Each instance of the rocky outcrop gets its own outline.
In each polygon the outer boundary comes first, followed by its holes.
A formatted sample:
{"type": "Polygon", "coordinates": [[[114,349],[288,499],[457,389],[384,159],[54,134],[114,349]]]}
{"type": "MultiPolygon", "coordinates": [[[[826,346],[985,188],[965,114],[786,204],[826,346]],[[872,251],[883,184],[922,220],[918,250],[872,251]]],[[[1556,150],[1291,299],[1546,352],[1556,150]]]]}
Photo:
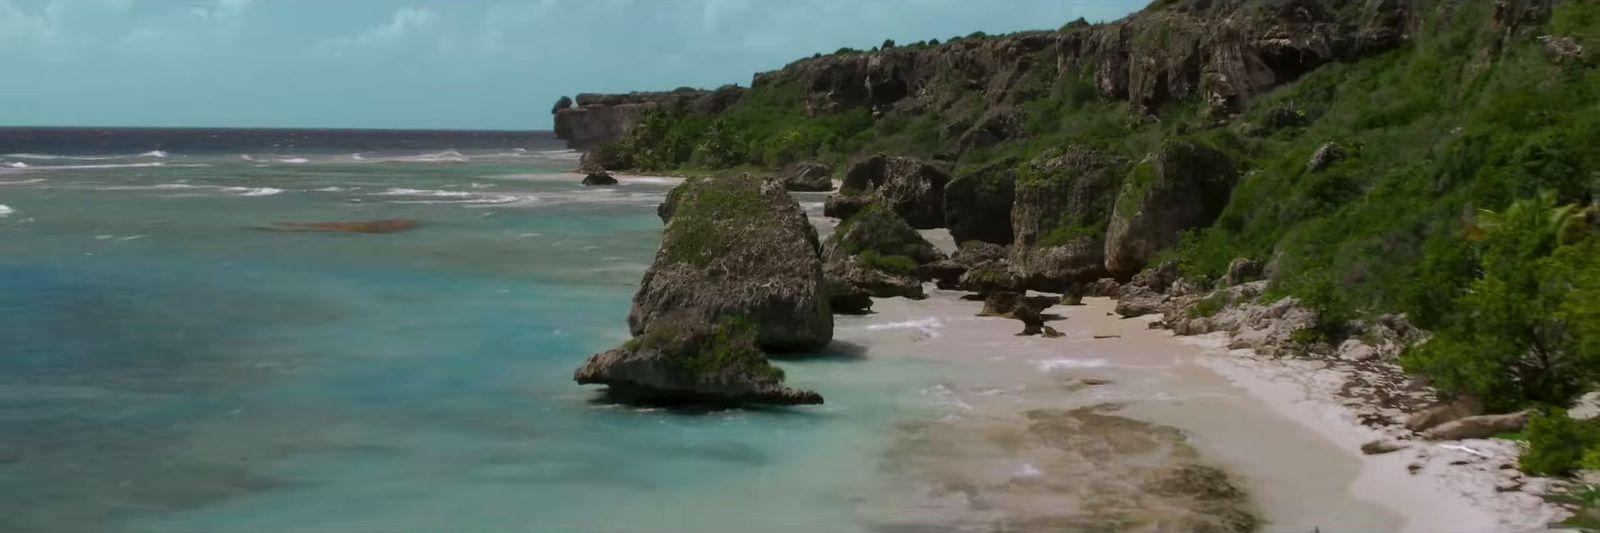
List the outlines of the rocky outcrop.
{"type": "Polygon", "coordinates": [[[1228,157],[1215,149],[1186,141],[1168,141],[1134,168],[1123,182],[1118,195],[1105,240],[1105,267],[1118,279],[1129,279],[1143,269],[1158,252],[1177,244],[1183,231],[1207,225],[1214,221],[1226,206],[1238,177],[1238,169],[1228,157]]]}
{"type": "Polygon", "coordinates": [[[618,184],[618,181],[608,172],[601,171],[588,173],[582,181],[582,185],[587,186],[608,186],[618,184]]]}
{"type": "Polygon", "coordinates": [[[1307,161],[1306,168],[1306,173],[1313,173],[1320,172],[1341,161],[1346,158],[1346,150],[1340,145],[1333,142],[1327,142],[1320,146],[1307,161]]]}
{"type": "Polygon", "coordinates": [[[551,110],[554,114],[554,127],[557,138],[567,140],[569,148],[585,149],[624,139],[648,111],[659,109],[715,114],[724,111],[742,98],[745,89],[735,86],[726,86],[713,91],[681,89],[669,92],[640,92],[613,95],[579,94],[576,100],[576,108],[566,96],[551,110]]]}
{"type": "Polygon", "coordinates": [[[999,161],[960,175],[949,182],[944,191],[944,216],[946,225],[956,242],[979,241],[1009,246],[1014,240],[1011,221],[1015,192],[1016,168],[1018,161],[1013,158],[999,161]]]}
{"type": "Polygon", "coordinates": [[[819,163],[801,163],[791,167],[782,173],[782,179],[785,186],[789,191],[808,192],[825,192],[832,191],[834,187],[832,179],[832,168],[827,165],[819,163]]]}
{"type": "Polygon", "coordinates": [[[1481,401],[1471,397],[1462,397],[1447,403],[1440,403],[1417,412],[1410,416],[1403,424],[1406,429],[1416,432],[1423,432],[1460,419],[1484,414],[1485,407],[1481,401]]]}
{"type": "Polygon", "coordinates": [[[1118,184],[1125,170],[1126,161],[1118,157],[1083,147],[1071,146],[1053,156],[1045,157],[1027,164],[1019,171],[1012,214],[1014,243],[1011,254],[1011,266],[1029,289],[1058,293],[1074,283],[1089,282],[1106,276],[1103,237],[1118,184]]]}
{"type": "Polygon", "coordinates": [[[619,348],[593,356],[574,373],[577,383],[607,385],[618,399],[656,403],[665,402],[751,403],[785,405],[822,404],[824,399],[817,393],[784,387],[782,370],[772,366],[756,345],[757,327],[746,321],[731,318],[709,323],[696,312],[676,312],[657,317],[643,334],[619,348]]]}
{"type": "Polygon", "coordinates": [[[841,224],[823,246],[822,256],[831,294],[857,302],[861,293],[883,298],[891,297],[924,298],[918,266],[944,261],[944,255],[888,207],[874,203],[841,224]]]}
{"type": "MultiPolygon", "coordinates": [[[[1241,1],[1235,0],[1173,0],[1109,24],[1072,26],[1060,32],[1030,32],[995,38],[959,39],[934,47],[901,47],[866,53],[846,53],[799,61],[782,70],[757,75],[752,86],[788,85],[805,90],[807,111],[814,115],[864,107],[882,113],[917,110],[943,111],[962,105],[962,99],[972,91],[982,95],[982,109],[999,109],[1047,95],[1056,84],[1085,83],[1102,99],[1130,102],[1137,111],[1153,112],[1170,103],[1187,99],[1199,99],[1214,116],[1238,112],[1248,98],[1290,81],[1323,64],[1354,59],[1392,49],[1401,43],[1414,19],[1407,2],[1384,0],[1356,3],[1325,0],[1241,1]]],[[[981,145],[992,129],[976,116],[963,138],[967,144],[981,145]]]]}
{"type": "Polygon", "coordinates": [[[656,259],[643,278],[629,317],[630,330],[637,336],[647,331],[651,322],[671,311],[685,312],[708,323],[736,317],[753,322],[757,328],[757,342],[764,350],[781,351],[813,349],[826,345],[832,338],[833,328],[816,233],[799,206],[777,182],[744,177],[690,179],[674,190],[660,211],[667,225],[656,259]]]}
{"type": "Polygon", "coordinates": [[[868,202],[879,202],[893,210],[915,229],[941,228],[944,224],[944,190],[950,179],[949,175],[939,166],[914,158],[906,157],[892,157],[879,154],[857,162],[848,169],[841,184],[837,201],[830,198],[827,216],[849,217],[846,210],[837,207],[847,205],[858,208],[868,202]]]}

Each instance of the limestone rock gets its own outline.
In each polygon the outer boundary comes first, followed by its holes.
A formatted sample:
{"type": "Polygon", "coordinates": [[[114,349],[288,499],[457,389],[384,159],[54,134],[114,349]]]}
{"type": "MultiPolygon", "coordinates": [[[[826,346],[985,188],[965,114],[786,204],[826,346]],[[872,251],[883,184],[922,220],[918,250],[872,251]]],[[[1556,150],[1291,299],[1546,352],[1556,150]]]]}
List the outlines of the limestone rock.
{"type": "Polygon", "coordinates": [[[579,167],[579,172],[586,173],[593,173],[627,169],[633,166],[630,156],[622,147],[615,143],[606,143],[594,147],[584,153],[581,157],[579,167]]]}
{"type": "MultiPolygon", "coordinates": [[[[882,203],[900,215],[915,229],[932,229],[944,226],[944,190],[951,177],[940,167],[918,159],[906,157],[891,157],[879,154],[857,162],[848,169],[841,184],[838,196],[872,199],[882,203]]],[[[846,205],[853,202],[838,200],[839,205],[846,205]]],[[[849,216],[841,211],[838,216],[845,219],[849,216]]],[[[830,204],[836,203],[830,198],[830,204]]]]}
{"type": "Polygon", "coordinates": [[[998,291],[989,293],[985,296],[984,305],[978,316],[995,317],[1010,317],[1017,307],[1023,303],[1023,295],[1017,292],[998,291]]]}
{"type": "Polygon", "coordinates": [[[955,290],[959,288],[961,278],[970,270],[967,266],[952,260],[947,259],[924,264],[918,266],[918,277],[925,281],[933,281],[940,289],[949,290],[955,290]]]}
{"type": "Polygon", "coordinates": [[[969,268],[988,263],[1005,260],[1010,253],[1006,246],[979,241],[963,241],[957,251],[951,256],[951,260],[969,268]]]}
{"type": "Polygon", "coordinates": [[[1012,226],[1015,239],[1011,257],[1012,268],[1030,289],[1058,293],[1070,283],[1091,281],[1105,276],[1104,245],[1105,227],[1126,162],[1119,157],[1078,146],[1070,146],[1055,155],[1030,162],[1018,173],[1012,217],[1012,226]]]}
{"type": "Polygon", "coordinates": [[[1129,279],[1142,270],[1159,252],[1178,243],[1183,231],[1212,224],[1227,205],[1238,176],[1238,169],[1228,157],[1215,149],[1187,141],[1167,141],[1158,150],[1136,166],[1123,181],[1105,238],[1105,267],[1118,279],[1129,279]]]}
{"type": "Polygon", "coordinates": [[[1510,414],[1470,416],[1445,423],[1423,432],[1423,438],[1430,440],[1455,440],[1488,438],[1500,433],[1518,431],[1525,427],[1530,417],[1531,411],[1510,414]]]}
{"type": "Polygon", "coordinates": [[[564,109],[569,109],[574,105],[574,101],[569,96],[561,96],[553,106],[551,112],[553,114],[557,113],[564,109]]]}
{"type": "Polygon", "coordinates": [[[688,312],[707,322],[737,316],[756,323],[758,344],[764,349],[776,351],[820,348],[832,339],[833,328],[816,233],[798,204],[778,184],[747,177],[689,179],[669,194],[663,217],[669,220],[656,259],[643,278],[628,320],[633,334],[642,334],[653,320],[670,311],[688,312]]]}
{"type": "Polygon", "coordinates": [[[1376,349],[1358,339],[1346,339],[1338,348],[1338,354],[1341,359],[1351,362],[1367,362],[1377,357],[1378,353],[1376,349]]]}
{"type": "Polygon", "coordinates": [[[574,375],[578,384],[607,384],[614,394],[636,401],[667,402],[751,403],[784,405],[821,404],[824,400],[818,393],[783,387],[784,373],[769,363],[756,345],[757,327],[738,318],[707,323],[701,314],[675,312],[658,317],[641,336],[619,348],[593,356],[574,375]]]}
{"type": "Polygon", "coordinates": [[[866,207],[874,202],[875,198],[869,195],[855,195],[835,194],[828,197],[824,206],[824,216],[844,220],[852,217],[866,207]]]}
{"type": "Polygon", "coordinates": [[[1012,158],[999,161],[960,175],[949,182],[944,191],[944,218],[953,238],[959,243],[978,241],[1007,246],[1013,242],[1012,213],[1015,194],[1015,171],[1017,160],[1012,158]]]}
{"type": "Polygon", "coordinates": [[[1164,312],[1166,297],[1143,287],[1130,285],[1124,287],[1114,310],[1115,313],[1124,318],[1132,318],[1164,312]]]}
{"type": "Polygon", "coordinates": [[[825,274],[834,293],[849,294],[864,292],[875,297],[901,297],[920,299],[925,297],[921,284],[921,266],[945,260],[944,255],[888,207],[873,203],[841,224],[823,246],[822,256],[825,274]]]}
{"type": "Polygon", "coordinates": [[[1231,262],[1222,281],[1223,286],[1235,286],[1262,278],[1263,266],[1259,261],[1244,258],[1239,258],[1231,262]]]}
{"type": "Polygon", "coordinates": [[[1013,274],[1007,264],[1002,261],[990,261],[973,266],[961,277],[958,289],[983,294],[987,294],[998,291],[1019,291],[1022,287],[1021,281],[1013,274]]]}
{"type": "Polygon", "coordinates": [[[783,173],[782,177],[785,187],[791,191],[814,192],[827,192],[833,190],[832,169],[827,165],[819,163],[800,163],[790,168],[783,173]]]}
{"type": "Polygon", "coordinates": [[[582,180],[582,184],[586,186],[608,186],[618,184],[618,181],[608,172],[601,171],[590,173],[582,180]]]}
{"type": "Polygon", "coordinates": [[[1461,396],[1453,401],[1446,403],[1440,403],[1415,413],[1405,421],[1404,426],[1411,431],[1422,432],[1453,421],[1483,414],[1485,408],[1482,402],[1471,396],[1461,396]]]}
{"type": "Polygon", "coordinates": [[[746,89],[729,85],[713,91],[695,90],[682,90],[667,92],[638,92],[626,94],[579,94],[576,99],[576,107],[560,107],[553,109],[555,137],[568,141],[568,148],[584,149],[621,140],[628,136],[648,112],[658,109],[682,109],[708,114],[720,113],[741,100],[746,89]]]}
{"type": "Polygon", "coordinates": [[[1363,444],[1360,449],[1365,455],[1378,455],[1390,453],[1407,448],[1402,444],[1390,441],[1382,440],[1376,440],[1363,444]]]}

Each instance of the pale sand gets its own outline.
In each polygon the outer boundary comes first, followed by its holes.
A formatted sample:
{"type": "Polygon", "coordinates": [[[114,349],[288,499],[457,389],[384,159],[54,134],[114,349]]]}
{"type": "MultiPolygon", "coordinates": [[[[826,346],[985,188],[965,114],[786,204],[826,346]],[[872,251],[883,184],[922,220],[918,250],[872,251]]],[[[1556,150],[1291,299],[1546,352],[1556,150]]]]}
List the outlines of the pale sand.
{"type": "MultiPolygon", "coordinates": [[[[1181,430],[1203,463],[1221,467],[1244,486],[1264,520],[1261,531],[1528,531],[1555,518],[1555,510],[1529,494],[1495,492],[1498,467],[1515,454],[1506,444],[1482,441],[1465,444],[1491,458],[1431,446],[1379,456],[1362,455],[1358,446],[1382,435],[1357,423],[1333,393],[1338,389],[1303,362],[1259,361],[1220,349],[1217,338],[1181,338],[1147,326],[1155,317],[1124,320],[1109,316],[1114,301],[1091,297],[1084,306],[1050,308],[1066,320],[1052,323],[1066,338],[1015,337],[1022,324],[1016,320],[974,317],[982,303],[960,300],[957,293],[933,291],[928,301],[878,300],[874,316],[838,318],[837,339],[866,347],[866,357],[913,357],[954,364],[961,370],[927,392],[942,408],[937,432],[914,434],[924,458],[904,459],[903,466],[926,485],[885,507],[914,509],[918,519],[967,525],[961,517],[1000,522],[1003,515],[1050,516],[1083,506],[1079,499],[1138,488],[1115,478],[1142,475],[1134,467],[1147,456],[1091,465],[1102,470],[1131,469],[1097,477],[1053,450],[1001,445],[1029,423],[1026,413],[1043,409],[1064,410],[1110,402],[1125,406],[1114,414],[1181,430]],[[1063,486],[1046,491],[1024,490],[1032,478],[1061,480],[1063,486]],[[1088,388],[1080,379],[1107,379],[1112,383],[1088,388]],[[1408,464],[1425,463],[1419,474],[1408,474],[1408,464]],[[1470,458],[1477,465],[1451,466],[1449,462],[1470,458]],[[960,490],[938,490],[935,481],[960,490]],[[1117,335],[1121,338],[1094,339],[1094,335],[1117,335]]],[[[1187,461],[1181,451],[1159,460],[1187,461]]],[[[906,517],[877,517],[890,522],[906,517]]]]}

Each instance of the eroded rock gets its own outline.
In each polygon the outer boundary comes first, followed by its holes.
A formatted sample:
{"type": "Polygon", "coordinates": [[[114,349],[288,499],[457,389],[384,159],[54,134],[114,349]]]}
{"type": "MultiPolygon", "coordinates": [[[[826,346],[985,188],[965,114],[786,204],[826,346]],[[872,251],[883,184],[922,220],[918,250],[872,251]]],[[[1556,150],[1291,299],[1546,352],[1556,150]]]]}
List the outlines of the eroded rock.
{"type": "Polygon", "coordinates": [[[1186,141],[1168,141],[1134,168],[1122,183],[1105,238],[1104,256],[1106,270],[1119,279],[1130,279],[1146,267],[1159,252],[1177,244],[1183,232],[1213,223],[1227,205],[1238,176],[1238,169],[1228,157],[1216,149],[1186,141]]]}
{"type": "Polygon", "coordinates": [[[784,373],[769,362],[757,346],[757,326],[743,319],[727,318],[709,323],[697,312],[673,313],[657,317],[643,334],[619,348],[593,356],[575,372],[574,380],[581,384],[608,385],[619,399],[652,403],[698,402],[737,404],[751,403],[784,405],[821,404],[824,400],[818,393],[783,387],[784,373]]]}

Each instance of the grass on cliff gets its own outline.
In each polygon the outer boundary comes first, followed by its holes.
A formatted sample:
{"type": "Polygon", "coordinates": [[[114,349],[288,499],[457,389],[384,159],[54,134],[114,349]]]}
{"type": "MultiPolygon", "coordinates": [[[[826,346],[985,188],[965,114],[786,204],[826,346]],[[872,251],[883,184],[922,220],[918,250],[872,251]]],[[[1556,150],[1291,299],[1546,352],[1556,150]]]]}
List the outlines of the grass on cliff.
{"type": "Polygon", "coordinates": [[[668,231],[671,245],[664,248],[669,260],[704,267],[728,252],[734,243],[729,241],[727,232],[718,231],[718,226],[736,228],[762,228],[772,225],[769,221],[775,215],[768,210],[769,203],[761,191],[759,180],[745,177],[725,177],[721,178],[695,178],[679,186],[679,192],[668,200],[676,202],[668,231]],[[709,185],[714,179],[716,186],[709,185]]]}

